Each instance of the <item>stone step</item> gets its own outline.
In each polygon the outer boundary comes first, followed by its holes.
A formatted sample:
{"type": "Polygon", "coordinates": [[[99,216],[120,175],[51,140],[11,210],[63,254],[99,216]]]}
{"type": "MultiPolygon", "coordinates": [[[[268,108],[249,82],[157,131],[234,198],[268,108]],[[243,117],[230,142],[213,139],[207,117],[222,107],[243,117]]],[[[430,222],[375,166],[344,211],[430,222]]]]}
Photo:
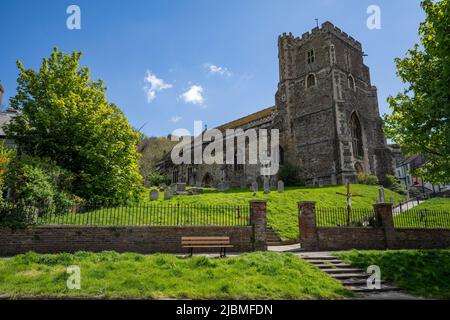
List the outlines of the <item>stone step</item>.
{"type": "Polygon", "coordinates": [[[337,264],[342,263],[342,261],[340,260],[305,260],[308,262],[312,264],[317,265],[328,263],[337,264]]]}
{"type": "Polygon", "coordinates": [[[321,260],[325,260],[330,261],[328,260],[333,260],[342,261],[337,258],[338,257],[330,256],[312,256],[302,255],[301,257],[306,260],[316,260],[320,261],[321,260]]]}
{"type": "Polygon", "coordinates": [[[338,268],[334,269],[322,269],[320,270],[329,274],[346,274],[359,273],[363,273],[361,269],[353,268],[338,268]]]}
{"type": "Polygon", "coordinates": [[[345,287],[350,290],[354,292],[362,293],[375,292],[380,292],[399,291],[400,289],[394,286],[382,285],[380,289],[370,289],[366,286],[348,286],[346,285],[345,287]]]}
{"type": "Polygon", "coordinates": [[[283,243],[281,242],[266,242],[266,245],[269,246],[283,246],[283,243]]]}
{"type": "MultiPolygon", "coordinates": [[[[343,279],[339,281],[345,286],[351,286],[366,285],[367,283],[367,278],[365,279],[360,278],[358,279],[343,279]]],[[[383,284],[383,282],[381,279],[381,283],[383,284]]]]}
{"type": "Polygon", "coordinates": [[[330,276],[338,280],[345,279],[367,279],[369,276],[367,274],[363,273],[345,273],[341,274],[337,273],[339,274],[330,274],[330,276]]]}
{"type": "Polygon", "coordinates": [[[352,266],[348,264],[343,263],[339,264],[340,263],[335,263],[331,264],[328,263],[324,264],[313,264],[317,267],[321,269],[330,269],[347,268],[352,268],[352,266]]]}

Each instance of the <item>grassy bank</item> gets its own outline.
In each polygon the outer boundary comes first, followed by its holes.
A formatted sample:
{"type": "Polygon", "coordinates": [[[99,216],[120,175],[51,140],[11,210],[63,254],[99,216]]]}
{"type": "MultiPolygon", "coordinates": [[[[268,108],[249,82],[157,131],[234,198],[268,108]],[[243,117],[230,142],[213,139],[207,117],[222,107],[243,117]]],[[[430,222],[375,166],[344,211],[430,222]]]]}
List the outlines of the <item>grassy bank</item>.
{"type": "Polygon", "coordinates": [[[450,213],[450,198],[433,198],[431,199],[426,201],[422,203],[413,209],[419,210],[422,209],[432,210],[447,211],[449,211],[450,213]]]}
{"type": "Polygon", "coordinates": [[[378,265],[381,270],[381,278],[393,283],[402,289],[416,295],[431,298],[437,298],[450,299],[450,250],[401,250],[397,251],[354,251],[336,254],[346,262],[364,269],[371,265],[378,265]]]}
{"type": "Polygon", "coordinates": [[[245,254],[236,258],[218,259],[196,257],[189,259],[180,258],[173,255],[160,254],[148,256],[130,253],[120,254],[112,252],[96,253],[79,252],[75,254],[46,255],[31,253],[17,256],[11,259],[0,259],[0,294],[6,294],[12,297],[30,296],[41,297],[69,297],[144,298],[156,299],[167,298],[233,299],[332,299],[349,296],[349,292],[336,281],[330,278],[315,267],[293,255],[266,252],[245,254]],[[67,290],[66,282],[69,276],[66,272],[66,268],[72,265],[80,266],[81,273],[81,290],[67,290]]]}
{"type": "MultiPolygon", "coordinates": [[[[317,201],[317,206],[326,207],[346,207],[346,197],[336,194],[336,192],[345,192],[345,186],[332,186],[328,187],[297,187],[287,188],[283,194],[273,190],[269,195],[259,191],[255,195],[247,189],[232,189],[225,192],[218,192],[212,189],[206,189],[204,194],[188,196],[187,195],[179,196],[174,196],[172,200],[164,201],[162,192],[160,195],[160,200],[151,203],[163,203],[165,205],[175,204],[216,206],[243,205],[248,205],[249,200],[256,199],[263,199],[268,200],[268,214],[267,218],[268,224],[274,228],[283,239],[290,240],[294,240],[298,239],[298,217],[297,202],[302,200],[317,201]]],[[[363,197],[355,197],[352,201],[354,208],[372,208],[378,196],[378,187],[374,186],[360,185],[351,185],[353,193],[362,195],[363,197]]],[[[145,206],[142,208],[130,208],[124,207],[114,211],[119,215],[114,217],[115,221],[128,220],[122,215],[128,215],[133,214],[135,219],[148,219],[148,216],[142,215],[143,210],[145,210],[145,206]]],[[[111,219],[105,218],[105,212],[94,212],[88,214],[84,217],[84,221],[89,221],[93,222],[102,221],[111,222],[111,219]]],[[[384,191],[388,200],[391,196],[397,202],[404,198],[402,196],[389,190],[384,191]]],[[[217,210],[207,214],[205,221],[214,221],[217,210]]],[[[78,219],[66,219],[62,216],[61,220],[67,221],[75,223],[82,217],[75,217],[78,219]]],[[[164,214],[154,219],[160,219],[151,222],[157,223],[166,216],[164,214]]],[[[196,214],[200,215],[204,214],[208,209],[201,210],[196,214]]],[[[236,223],[243,223],[239,219],[235,219],[236,223]]],[[[343,217],[343,223],[346,217],[343,217]]]]}

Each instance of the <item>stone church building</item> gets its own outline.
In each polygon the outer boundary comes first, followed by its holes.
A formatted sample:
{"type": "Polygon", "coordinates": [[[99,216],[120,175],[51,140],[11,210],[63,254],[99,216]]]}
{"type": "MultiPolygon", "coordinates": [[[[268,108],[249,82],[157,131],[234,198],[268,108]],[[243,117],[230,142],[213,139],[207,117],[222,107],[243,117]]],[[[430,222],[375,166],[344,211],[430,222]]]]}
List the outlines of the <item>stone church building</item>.
{"type": "MultiPolygon", "coordinates": [[[[279,60],[279,79],[278,90],[275,96],[275,106],[268,108],[218,127],[219,130],[242,128],[244,131],[251,128],[280,129],[280,165],[290,164],[301,168],[307,185],[324,185],[343,184],[347,178],[354,182],[359,172],[377,175],[382,181],[386,174],[394,174],[394,163],[391,151],[387,145],[379,112],[376,87],[371,84],[369,68],[363,62],[364,53],[359,42],[328,21],[297,38],[290,33],[281,35],[278,40],[279,60]]],[[[220,182],[225,182],[233,186],[247,186],[255,181],[261,182],[259,165],[173,165],[168,154],[159,164],[160,169],[172,183],[183,182],[193,185],[216,185],[220,182]]]]}

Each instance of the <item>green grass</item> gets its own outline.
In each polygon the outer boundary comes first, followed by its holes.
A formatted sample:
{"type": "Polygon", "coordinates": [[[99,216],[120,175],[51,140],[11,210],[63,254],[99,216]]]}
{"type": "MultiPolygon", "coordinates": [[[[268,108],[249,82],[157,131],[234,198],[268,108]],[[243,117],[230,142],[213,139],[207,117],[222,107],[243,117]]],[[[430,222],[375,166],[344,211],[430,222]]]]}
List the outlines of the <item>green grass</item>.
{"type": "MultiPolygon", "coordinates": [[[[280,193],[273,191],[267,195],[262,192],[257,192],[255,196],[247,189],[232,189],[221,193],[211,189],[206,189],[204,194],[188,196],[174,196],[172,200],[166,201],[163,200],[163,193],[160,194],[160,200],[152,203],[163,203],[167,205],[171,204],[176,205],[177,203],[189,205],[211,205],[215,206],[228,205],[248,205],[249,200],[258,199],[264,199],[268,200],[268,211],[267,220],[269,225],[273,227],[284,240],[294,240],[298,239],[299,232],[298,227],[298,216],[297,201],[317,201],[317,206],[324,207],[346,207],[346,197],[336,194],[336,192],[345,192],[345,186],[331,186],[329,187],[287,187],[284,193],[280,193]]],[[[352,203],[354,208],[372,208],[377,199],[379,187],[375,186],[361,185],[351,185],[351,193],[363,195],[363,197],[357,197],[353,198],[352,203]]],[[[123,215],[136,215],[136,219],[140,219],[139,214],[142,210],[131,209],[126,207],[115,210],[119,213],[115,221],[119,221],[124,220],[123,215]]],[[[94,212],[83,218],[89,221],[97,222],[103,224],[104,219],[101,212],[94,212]]],[[[395,202],[403,201],[403,196],[389,190],[385,190],[385,194],[387,198],[393,197],[395,202]]],[[[345,217],[342,215],[341,223],[345,223],[345,217]]],[[[69,220],[66,216],[59,219],[69,220]]],[[[150,221],[157,223],[161,220],[150,221]]],[[[204,212],[200,212],[197,214],[204,214],[204,212]]],[[[230,216],[236,216],[234,213],[230,216]]]]}
{"type": "Polygon", "coordinates": [[[450,198],[433,198],[431,199],[426,201],[422,203],[413,209],[423,209],[432,210],[449,211],[450,213],[450,198]]]}
{"type": "Polygon", "coordinates": [[[13,298],[30,296],[37,297],[53,297],[145,298],[154,299],[172,298],[223,299],[334,299],[352,296],[342,285],[313,266],[293,255],[268,252],[251,253],[232,258],[220,259],[197,257],[187,259],[165,254],[146,256],[132,253],[120,254],[113,252],[93,253],[79,252],[75,254],[60,254],[54,255],[30,253],[7,259],[0,259],[0,295],[5,294],[13,298]],[[66,282],[69,276],[66,272],[66,268],[71,265],[79,265],[81,272],[81,290],[67,290],[66,282]]]}
{"type": "Polygon", "coordinates": [[[412,209],[398,215],[394,216],[394,225],[397,227],[402,228],[450,228],[450,198],[433,198],[422,203],[412,209]]]}
{"type": "Polygon", "coordinates": [[[408,292],[420,296],[430,298],[435,298],[450,299],[450,250],[410,250],[388,251],[355,251],[350,252],[335,254],[346,262],[364,269],[371,265],[378,265],[381,270],[381,278],[394,284],[408,292]]]}

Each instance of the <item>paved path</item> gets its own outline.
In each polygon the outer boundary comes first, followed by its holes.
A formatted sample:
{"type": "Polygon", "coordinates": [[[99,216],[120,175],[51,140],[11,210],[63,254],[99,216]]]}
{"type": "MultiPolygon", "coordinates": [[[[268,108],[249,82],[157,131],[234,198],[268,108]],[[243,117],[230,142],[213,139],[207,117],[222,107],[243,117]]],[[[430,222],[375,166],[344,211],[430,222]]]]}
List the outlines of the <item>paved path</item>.
{"type": "Polygon", "coordinates": [[[398,215],[405,211],[412,209],[420,204],[424,202],[425,201],[420,200],[420,201],[415,200],[411,200],[405,203],[400,206],[393,207],[393,216],[398,215]]]}

